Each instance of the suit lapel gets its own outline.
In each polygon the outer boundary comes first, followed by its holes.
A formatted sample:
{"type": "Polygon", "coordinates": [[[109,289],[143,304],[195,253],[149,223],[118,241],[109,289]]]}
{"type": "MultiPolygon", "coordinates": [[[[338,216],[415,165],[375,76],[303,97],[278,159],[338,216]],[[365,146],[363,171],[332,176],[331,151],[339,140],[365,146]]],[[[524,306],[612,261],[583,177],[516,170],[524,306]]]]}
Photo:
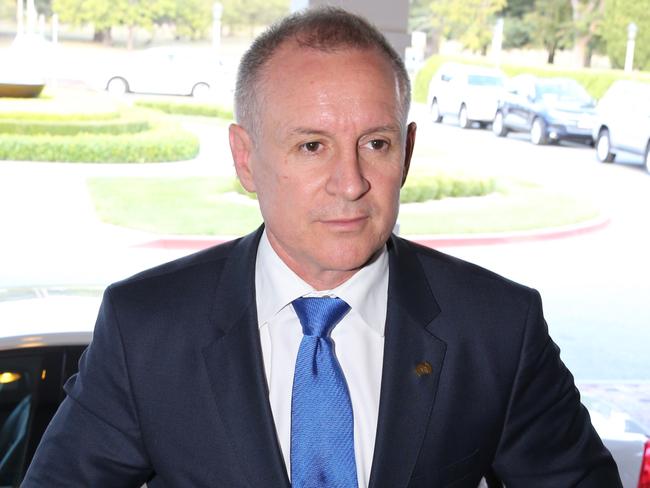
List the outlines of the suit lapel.
{"type": "Polygon", "coordinates": [[[289,487],[289,482],[277,438],[269,402],[258,329],[254,285],[255,256],[262,229],[238,242],[224,267],[216,295],[212,322],[217,330],[216,337],[203,351],[205,363],[220,417],[230,434],[230,441],[243,465],[244,473],[251,487],[266,486],[289,487]]]}
{"type": "Polygon", "coordinates": [[[369,487],[374,488],[401,488],[407,486],[420,450],[436,394],[446,348],[445,343],[430,333],[428,329],[440,311],[416,254],[397,238],[393,237],[389,242],[390,270],[387,317],[381,390],[377,434],[369,487]]]}

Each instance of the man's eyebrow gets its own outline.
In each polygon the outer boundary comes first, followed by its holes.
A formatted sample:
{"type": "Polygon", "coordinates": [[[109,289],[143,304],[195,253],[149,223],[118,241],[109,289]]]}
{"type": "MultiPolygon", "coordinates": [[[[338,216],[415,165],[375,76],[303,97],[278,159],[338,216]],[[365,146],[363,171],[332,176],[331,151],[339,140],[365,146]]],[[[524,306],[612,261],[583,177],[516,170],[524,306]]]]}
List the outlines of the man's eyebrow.
{"type": "Polygon", "coordinates": [[[330,132],[313,128],[307,127],[297,127],[289,131],[289,135],[315,135],[330,136],[331,134],[330,132]]]}
{"type": "MultiPolygon", "coordinates": [[[[333,134],[328,131],[307,127],[297,127],[290,130],[288,135],[313,135],[330,136],[333,134]]],[[[382,125],[374,127],[364,130],[362,135],[365,135],[377,132],[400,132],[401,128],[399,124],[390,124],[386,125],[382,125]]]]}
{"type": "Polygon", "coordinates": [[[399,132],[401,131],[401,127],[397,124],[393,125],[394,124],[391,124],[387,125],[383,125],[370,128],[362,133],[365,135],[377,132],[399,132]]]}

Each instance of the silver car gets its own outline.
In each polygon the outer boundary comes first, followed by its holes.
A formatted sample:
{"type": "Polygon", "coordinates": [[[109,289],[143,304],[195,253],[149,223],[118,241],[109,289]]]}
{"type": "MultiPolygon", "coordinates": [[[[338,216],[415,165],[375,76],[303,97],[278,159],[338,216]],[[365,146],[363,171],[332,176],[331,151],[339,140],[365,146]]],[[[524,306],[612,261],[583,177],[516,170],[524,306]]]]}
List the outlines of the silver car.
{"type": "Polygon", "coordinates": [[[213,50],[206,48],[180,47],[171,47],[161,46],[125,54],[120,61],[111,64],[111,68],[102,74],[100,82],[107,91],[113,94],[136,93],[179,95],[189,95],[199,98],[206,98],[228,83],[221,63],[213,50]]]}
{"type": "Polygon", "coordinates": [[[506,77],[500,70],[493,68],[455,63],[444,63],[431,80],[428,91],[428,105],[431,111],[431,117],[434,122],[441,122],[444,116],[449,115],[457,117],[459,127],[468,128],[475,122],[482,126],[487,126],[492,121],[497,108],[497,103],[504,85],[506,77]]]}
{"type": "Polygon", "coordinates": [[[628,80],[620,80],[613,83],[599,102],[597,109],[598,122],[594,129],[594,139],[596,143],[596,156],[602,162],[613,162],[619,152],[626,152],[642,156],[645,169],[650,173],[650,83],[646,83],[628,80]]]}

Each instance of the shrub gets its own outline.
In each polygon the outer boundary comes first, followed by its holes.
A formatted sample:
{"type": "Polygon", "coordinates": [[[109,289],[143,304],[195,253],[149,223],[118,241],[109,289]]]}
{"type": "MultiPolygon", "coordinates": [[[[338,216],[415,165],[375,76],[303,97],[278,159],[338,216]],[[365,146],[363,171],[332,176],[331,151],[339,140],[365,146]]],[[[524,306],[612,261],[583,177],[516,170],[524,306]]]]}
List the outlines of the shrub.
{"type": "MultiPolygon", "coordinates": [[[[400,203],[413,203],[452,197],[482,196],[496,191],[496,181],[492,178],[469,177],[461,176],[453,177],[442,174],[428,176],[413,176],[408,179],[404,187],[401,189],[400,198],[400,203]]],[[[257,194],[247,192],[241,185],[238,179],[235,179],[233,183],[233,189],[237,192],[255,199],[257,194]]]]}
{"type": "Polygon", "coordinates": [[[91,134],[111,134],[115,135],[124,134],[131,134],[148,130],[150,127],[149,121],[145,118],[138,118],[124,119],[120,118],[104,120],[91,120],[87,121],[73,120],[42,120],[14,119],[0,118],[0,134],[45,135],[43,134],[66,136],[84,133],[91,134]]]}
{"type": "Polygon", "coordinates": [[[213,104],[190,102],[180,102],[165,100],[139,100],[135,102],[136,106],[152,109],[175,115],[193,115],[224,118],[230,120],[234,119],[233,110],[213,104]]]}
{"type": "Polygon", "coordinates": [[[232,188],[234,191],[240,194],[247,196],[252,199],[257,199],[257,194],[248,192],[241,184],[238,178],[235,178],[233,181],[232,188]]]}
{"type": "Polygon", "coordinates": [[[0,160],[62,161],[67,162],[97,162],[120,163],[173,161],[195,158],[199,150],[199,141],[196,136],[175,126],[156,126],[152,130],[131,134],[110,135],[102,134],[78,134],[69,136],[8,134],[0,136],[0,160]]]}
{"type": "Polygon", "coordinates": [[[413,203],[452,197],[482,196],[494,192],[496,188],[496,181],[492,178],[471,177],[463,176],[452,176],[441,174],[436,175],[412,177],[408,179],[401,191],[400,198],[400,203],[413,203]]]}
{"type": "Polygon", "coordinates": [[[95,112],[90,113],[78,112],[60,112],[36,111],[26,110],[24,111],[19,110],[15,111],[0,111],[0,119],[24,120],[59,121],[92,121],[116,119],[120,117],[119,111],[95,112]]]}

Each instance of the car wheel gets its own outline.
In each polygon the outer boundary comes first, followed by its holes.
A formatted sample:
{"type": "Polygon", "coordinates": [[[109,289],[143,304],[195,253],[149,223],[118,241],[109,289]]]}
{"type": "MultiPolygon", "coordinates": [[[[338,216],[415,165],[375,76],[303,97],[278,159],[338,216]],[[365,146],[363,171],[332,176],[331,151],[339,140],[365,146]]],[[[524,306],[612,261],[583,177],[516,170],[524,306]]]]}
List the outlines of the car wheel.
{"type": "Polygon", "coordinates": [[[615,154],[611,150],[611,145],[609,133],[607,129],[604,128],[599,131],[597,138],[596,145],[596,154],[599,161],[604,162],[611,162],[615,160],[615,154]]]}
{"type": "Polygon", "coordinates": [[[464,129],[467,129],[471,127],[471,122],[468,117],[467,110],[467,109],[464,103],[460,109],[458,116],[458,118],[459,126],[464,129]]]}
{"type": "Polygon", "coordinates": [[[538,145],[542,145],[547,144],[548,140],[547,128],[544,120],[538,117],[533,120],[531,128],[530,135],[530,139],[533,144],[538,145]]]}
{"type": "Polygon", "coordinates": [[[508,131],[506,127],[505,127],[503,114],[501,111],[497,111],[495,115],[494,119],[492,123],[492,130],[495,135],[499,137],[503,137],[507,135],[508,131]]]}
{"type": "Polygon", "coordinates": [[[120,77],[116,77],[109,80],[107,84],[106,89],[109,93],[116,95],[122,95],[129,92],[129,86],[126,80],[120,77]]]}
{"type": "Polygon", "coordinates": [[[439,105],[436,99],[434,98],[431,104],[431,116],[434,123],[439,123],[442,121],[443,117],[440,110],[439,105]]]}
{"type": "Polygon", "coordinates": [[[197,83],[192,89],[191,95],[195,98],[199,99],[203,99],[208,98],[211,90],[209,85],[205,83],[197,83]]]}
{"type": "Polygon", "coordinates": [[[648,141],[648,142],[645,153],[645,158],[644,162],[645,168],[648,173],[650,173],[650,141],[648,141]]]}

